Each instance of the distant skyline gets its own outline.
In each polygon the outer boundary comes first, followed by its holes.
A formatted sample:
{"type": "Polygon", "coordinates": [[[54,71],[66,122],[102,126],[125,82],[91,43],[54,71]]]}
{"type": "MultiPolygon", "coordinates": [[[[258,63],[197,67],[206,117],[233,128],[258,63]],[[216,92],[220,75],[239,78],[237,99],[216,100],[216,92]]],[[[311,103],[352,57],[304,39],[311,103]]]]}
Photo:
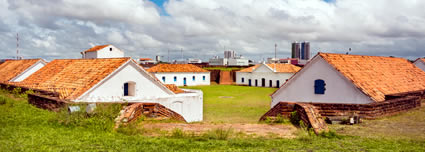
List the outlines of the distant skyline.
{"type": "Polygon", "coordinates": [[[390,56],[402,57],[412,59],[425,56],[425,1],[373,0],[269,0],[265,1],[251,0],[234,1],[224,0],[108,0],[78,0],[68,1],[46,0],[39,1],[25,0],[0,0],[0,48],[1,58],[11,58],[16,56],[16,32],[20,37],[20,53],[25,58],[32,58],[41,57],[49,60],[59,58],[81,58],[80,52],[85,50],[95,45],[111,44],[125,51],[126,56],[130,56],[134,58],[145,57],[164,56],[163,59],[167,59],[168,50],[170,50],[170,60],[181,59],[180,50],[183,49],[184,58],[199,58],[205,61],[214,56],[223,56],[224,47],[253,60],[259,60],[274,56],[274,45],[277,44],[277,54],[279,58],[291,57],[291,42],[296,41],[309,41],[311,46],[311,53],[313,57],[318,51],[337,53],[345,53],[352,47],[351,54],[390,56]]]}

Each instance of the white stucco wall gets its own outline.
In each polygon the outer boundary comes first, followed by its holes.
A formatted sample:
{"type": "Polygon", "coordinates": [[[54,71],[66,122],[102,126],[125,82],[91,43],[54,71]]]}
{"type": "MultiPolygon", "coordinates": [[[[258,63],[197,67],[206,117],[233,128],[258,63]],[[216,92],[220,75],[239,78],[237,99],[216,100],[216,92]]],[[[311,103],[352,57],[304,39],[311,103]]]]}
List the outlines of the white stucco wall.
{"type": "Polygon", "coordinates": [[[415,62],[414,63],[416,66],[424,71],[425,71],[425,63],[420,60],[418,60],[415,62]]]}
{"type": "Polygon", "coordinates": [[[14,78],[9,81],[13,82],[18,82],[22,81],[46,65],[46,63],[42,61],[40,61],[36,63],[30,67],[20,74],[14,78]]]}
{"type": "Polygon", "coordinates": [[[100,84],[87,93],[78,99],[81,100],[91,102],[113,102],[125,100],[129,100],[145,98],[149,98],[149,99],[153,98],[164,97],[170,95],[156,83],[152,80],[147,78],[147,72],[143,75],[135,64],[127,64],[121,69],[100,84]],[[124,96],[124,86],[123,88],[125,82],[135,82],[135,96],[124,96]]]}
{"type": "Polygon", "coordinates": [[[331,103],[344,103],[361,104],[365,104],[373,102],[371,99],[358,89],[348,80],[344,77],[319,56],[316,56],[313,60],[300,71],[291,79],[279,89],[276,93],[272,95],[272,102],[271,107],[272,107],[281,101],[298,102],[308,102],[331,103]],[[314,80],[321,79],[325,81],[326,85],[325,87],[326,89],[325,94],[314,94],[314,80]]]}
{"type": "Polygon", "coordinates": [[[169,72],[167,73],[154,73],[158,80],[165,84],[174,84],[178,86],[184,86],[184,78],[186,78],[186,80],[187,86],[206,85],[210,85],[210,72],[191,73],[187,73],[179,72],[180,73],[174,72],[169,72]],[[174,79],[175,75],[177,78],[177,80],[175,82],[174,79]],[[195,80],[193,80],[193,76],[195,76],[195,80]],[[203,76],[205,76],[205,80],[203,80],[203,76]],[[165,77],[165,81],[163,81],[163,77],[165,77]]]}
{"type": "Polygon", "coordinates": [[[175,94],[169,91],[165,91],[161,84],[152,78],[148,78],[151,76],[147,72],[143,71],[136,63],[130,62],[111,75],[103,81],[80,97],[74,102],[143,102],[158,103],[178,113],[184,117],[187,122],[203,121],[203,93],[199,90],[191,90],[185,89],[186,93],[175,94]],[[123,86],[125,82],[136,82],[135,89],[135,96],[124,96],[124,90],[123,86]]]}
{"type": "Polygon", "coordinates": [[[124,52],[112,45],[110,45],[100,50],[96,51],[89,52],[85,52],[85,57],[86,59],[103,58],[117,58],[124,57],[124,52]],[[112,48],[112,51],[109,50],[112,48]]]}
{"type": "Polygon", "coordinates": [[[266,79],[265,80],[265,87],[270,87],[270,80],[272,80],[272,87],[280,87],[285,81],[291,77],[294,73],[276,73],[272,71],[263,65],[262,65],[252,72],[236,72],[236,84],[239,85],[249,85],[249,80],[251,80],[251,86],[255,86],[255,80],[259,81],[258,82],[257,86],[262,86],[262,78],[266,79]],[[277,82],[279,79],[279,86],[277,86],[277,82]],[[242,78],[244,78],[244,82],[242,82],[242,78]]]}

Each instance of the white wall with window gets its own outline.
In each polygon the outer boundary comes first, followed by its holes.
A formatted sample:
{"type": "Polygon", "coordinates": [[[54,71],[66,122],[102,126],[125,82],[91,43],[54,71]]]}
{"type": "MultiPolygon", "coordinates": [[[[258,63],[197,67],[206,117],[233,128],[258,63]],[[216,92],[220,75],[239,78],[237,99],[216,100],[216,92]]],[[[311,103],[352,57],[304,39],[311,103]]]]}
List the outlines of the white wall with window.
{"type": "Polygon", "coordinates": [[[108,46],[99,50],[95,51],[86,52],[82,52],[82,58],[87,59],[104,58],[117,58],[124,57],[124,52],[116,47],[112,45],[108,45],[108,46]]]}
{"type": "Polygon", "coordinates": [[[359,104],[366,104],[374,101],[371,99],[354,86],[354,84],[344,77],[338,72],[322,58],[319,56],[317,56],[307,65],[272,95],[272,102],[271,107],[274,107],[278,103],[282,101],[293,102],[303,102],[336,103],[359,104]]]}
{"type": "MultiPolygon", "coordinates": [[[[274,72],[268,69],[258,69],[252,72],[236,72],[236,84],[239,85],[251,86],[264,87],[280,87],[285,81],[291,77],[294,73],[286,73],[274,72]],[[258,81],[257,82],[257,83],[254,82],[258,81]]],[[[262,68],[264,67],[260,67],[258,68],[262,68]]]]}
{"type": "Polygon", "coordinates": [[[174,84],[178,86],[187,86],[206,85],[210,85],[210,72],[165,72],[161,72],[153,74],[163,83],[166,84],[174,84]]]}

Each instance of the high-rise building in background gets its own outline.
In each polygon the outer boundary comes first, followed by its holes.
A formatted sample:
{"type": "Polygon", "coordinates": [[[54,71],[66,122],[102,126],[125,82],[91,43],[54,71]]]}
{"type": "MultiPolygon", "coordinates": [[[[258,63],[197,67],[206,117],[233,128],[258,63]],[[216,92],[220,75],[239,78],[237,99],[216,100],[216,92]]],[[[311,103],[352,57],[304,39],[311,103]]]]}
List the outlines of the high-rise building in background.
{"type": "Polygon", "coordinates": [[[291,57],[303,60],[309,60],[310,58],[310,43],[305,41],[301,43],[297,42],[293,42],[292,45],[292,53],[291,57]]]}
{"type": "Polygon", "coordinates": [[[234,58],[235,56],[235,52],[233,51],[224,51],[224,58],[229,59],[230,58],[234,58]]]}

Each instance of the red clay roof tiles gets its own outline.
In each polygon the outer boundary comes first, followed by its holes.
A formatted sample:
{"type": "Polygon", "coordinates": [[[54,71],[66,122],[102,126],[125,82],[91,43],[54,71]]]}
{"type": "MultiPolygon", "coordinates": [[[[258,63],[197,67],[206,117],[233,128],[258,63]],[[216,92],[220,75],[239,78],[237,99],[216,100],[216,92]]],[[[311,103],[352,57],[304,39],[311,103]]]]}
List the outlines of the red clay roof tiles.
{"type": "Polygon", "coordinates": [[[99,46],[95,46],[83,52],[91,52],[98,51],[110,45],[97,45],[99,46]]]}
{"type": "Polygon", "coordinates": [[[210,72],[208,71],[203,69],[197,66],[190,64],[159,64],[155,66],[148,69],[146,70],[149,72],[154,72],[152,73],[159,72],[210,72]]]}
{"type": "Polygon", "coordinates": [[[343,75],[362,91],[367,95],[368,95],[375,101],[379,102],[385,100],[385,95],[415,91],[425,90],[425,72],[418,68],[407,60],[402,58],[372,56],[351,55],[337,54],[325,53],[319,53],[319,55],[338,71],[343,75]]]}
{"type": "Polygon", "coordinates": [[[60,98],[65,99],[75,99],[91,88],[96,84],[105,78],[114,71],[126,62],[130,60],[130,58],[110,58],[108,59],[60,59],[54,60],[49,63],[44,67],[38,71],[33,74],[23,81],[16,84],[22,86],[39,89],[57,92],[60,94],[60,98]]]}
{"type": "Polygon", "coordinates": [[[17,76],[42,59],[27,59],[23,60],[10,60],[6,61],[2,64],[0,64],[0,82],[5,82],[9,81],[17,76]]]}

